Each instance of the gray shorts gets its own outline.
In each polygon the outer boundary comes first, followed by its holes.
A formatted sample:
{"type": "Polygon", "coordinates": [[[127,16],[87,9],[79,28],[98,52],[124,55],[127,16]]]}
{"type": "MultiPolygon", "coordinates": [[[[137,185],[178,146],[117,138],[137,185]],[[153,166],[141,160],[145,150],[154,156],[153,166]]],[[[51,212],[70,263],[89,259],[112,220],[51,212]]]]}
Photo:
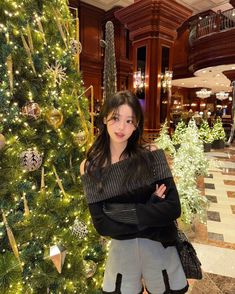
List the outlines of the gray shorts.
{"type": "Polygon", "coordinates": [[[131,294],[140,294],[143,287],[143,281],[147,290],[152,294],[174,293],[175,290],[178,293],[187,293],[188,284],[175,246],[171,246],[164,248],[160,242],[149,240],[150,239],[136,238],[138,239],[124,240],[112,240],[106,265],[103,284],[103,289],[104,293],[131,294]]]}

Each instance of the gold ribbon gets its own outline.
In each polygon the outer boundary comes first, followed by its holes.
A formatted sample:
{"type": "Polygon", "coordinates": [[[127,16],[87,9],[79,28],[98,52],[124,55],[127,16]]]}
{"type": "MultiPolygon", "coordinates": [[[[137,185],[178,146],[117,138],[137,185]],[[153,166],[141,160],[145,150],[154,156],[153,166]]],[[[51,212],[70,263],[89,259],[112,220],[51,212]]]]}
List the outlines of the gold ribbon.
{"type": "Polygon", "coordinates": [[[47,44],[46,40],[45,35],[41,21],[39,16],[36,16],[36,20],[39,30],[41,33],[45,44],[47,44]]]}
{"type": "MultiPolygon", "coordinates": [[[[13,63],[12,56],[10,53],[7,57],[6,62],[8,73],[9,81],[10,89],[13,90],[13,63]]],[[[10,41],[9,40],[9,34],[6,34],[7,43],[8,45],[10,41]]]]}
{"type": "Polygon", "coordinates": [[[41,185],[40,192],[43,192],[45,188],[45,180],[44,171],[44,167],[42,167],[41,176],[41,185]]]}
{"type": "Polygon", "coordinates": [[[10,89],[13,90],[13,63],[12,56],[10,53],[7,57],[6,61],[8,73],[9,81],[10,89]]]}
{"type": "Polygon", "coordinates": [[[24,214],[25,216],[29,216],[30,213],[27,200],[25,196],[25,194],[23,194],[24,208],[24,214]]]}
{"type": "Polygon", "coordinates": [[[3,221],[5,225],[8,237],[9,242],[15,256],[19,262],[19,265],[22,272],[23,270],[20,259],[18,248],[16,243],[15,238],[11,229],[8,224],[6,217],[3,211],[2,210],[3,221]]]}
{"type": "Polygon", "coordinates": [[[68,48],[67,41],[67,39],[64,32],[63,27],[63,26],[60,21],[60,14],[58,10],[53,9],[53,10],[55,17],[56,23],[60,33],[63,41],[66,47],[66,49],[68,48]]]}
{"type": "Polygon", "coordinates": [[[29,24],[27,24],[27,34],[29,47],[31,51],[32,54],[34,52],[34,48],[33,43],[31,31],[29,24]]]}
{"type": "Polygon", "coordinates": [[[71,176],[74,183],[75,185],[76,181],[76,178],[73,172],[72,157],[72,156],[70,153],[69,161],[71,172],[71,176]]]}
{"type": "Polygon", "coordinates": [[[30,64],[35,75],[36,75],[36,72],[33,62],[30,48],[26,41],[24,36],[22,32],[21,33],[21,37],[23,44],[25,50],[28,56],[30,63],[30,64]]]}
{"type": "Polygon", "coordinates": [[[94,141],[94,89],[92,85],[91,85],[81,94],[78,97],[78,101],[77,105],[78,109],[78,113],[80,117],[82,125],[83,128],[88,139],[87,142],[87,151],[91,145],[94,141]],[[91,112],[90,114],[91,118],[91,129],[89,133],[89,129],[87,125],[87,122],[83,113],[81,110],[79,100],[87,91],[91,90],[91,112]]]}
{"type": "Polygon", "coordinates": [[[59,177],[56,170],[55,166],[53,165],[52,169],[53,168],[54,175],[55,173],[57,183],[62,192],[65,197],[67,197],[66,193],[63,186],[62,182],[59,177]]]}
{"type": "MultiPolygon", "coordinates": [[[[78,13],[78,9],[75,10],[76,16],[75,20],[76,22],[76,40],[79,47],[80,42],[79,39],[79,22],[78,13]]],[[[75,61],[77,66],[77,70],[79,73],[80,69],[80,56],[79,49],[75,57],[75,61]]]]}

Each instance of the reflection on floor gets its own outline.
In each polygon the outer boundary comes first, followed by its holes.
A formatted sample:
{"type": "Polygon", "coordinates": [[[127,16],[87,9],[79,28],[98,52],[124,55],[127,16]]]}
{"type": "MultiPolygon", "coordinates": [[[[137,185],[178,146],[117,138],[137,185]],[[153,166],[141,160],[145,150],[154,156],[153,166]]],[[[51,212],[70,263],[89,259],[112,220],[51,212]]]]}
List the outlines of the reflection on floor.
{"type": "Polygon", "coordinates": [[[190,281],[190,289],[187,293],[194,294],[215,294],[219,293],[228,294],[235,294],[235,143],[231,146],[218,150],[213,150],[205,155],[211,159],[215,159],[215,167],[210,167],[208,176],[204,178],[204,182],[202,188],[202,193],[209,200],[210,204],[207,213],[207,225],[195,225],[195,229],[191,235],[191,239],[202,263],[202,267],[204,272],[204,278],[200,281],[190,281]]]}

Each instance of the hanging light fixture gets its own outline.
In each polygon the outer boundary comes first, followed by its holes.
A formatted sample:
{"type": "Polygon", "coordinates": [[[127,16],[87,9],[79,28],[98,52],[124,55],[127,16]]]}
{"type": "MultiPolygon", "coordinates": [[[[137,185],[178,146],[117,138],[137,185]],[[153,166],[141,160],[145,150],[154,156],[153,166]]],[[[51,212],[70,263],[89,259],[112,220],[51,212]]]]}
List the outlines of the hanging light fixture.
{"type": "Polygon", "coordinates": [[[202,99],[207,98],[211,95],[212,91],[210,90],[208,90],[204,88],[200,89],[202,90],[196,91],[196,96],[202,99]]]}
{"type": "Polygon", "coordinates": [[[141,71],[136,71],[135,73],[134,71],[133,78],[133,85],[134,89],[141,89],[145,86],[146,86],[145,82],[145,78],[144,73],[143,75],[141,71]]]}
{"type": "Polygon", "coordinates": [[[229,95],[230,94],[223,91],[219,91],[221,92],[216,93],[216,98],[220,100],[223,100],[228,99],[229,95]]]}
{"type": "Polygon", "coordinates": [[[171,88],[172,84],[172,82],[173,72],[169,70],[166,70],[165,73],[160,75],[161,81],[161,86],[163,87],[163,91],[165,92],[169,90],[171,88]]]}

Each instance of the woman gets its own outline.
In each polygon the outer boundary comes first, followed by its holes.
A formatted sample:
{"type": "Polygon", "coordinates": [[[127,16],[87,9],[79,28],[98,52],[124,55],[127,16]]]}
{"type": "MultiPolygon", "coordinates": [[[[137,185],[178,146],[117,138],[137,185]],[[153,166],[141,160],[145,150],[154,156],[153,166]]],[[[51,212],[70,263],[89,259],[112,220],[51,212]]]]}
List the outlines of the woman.
{"type": "Polygon", "coordinates": [[[112,239],[105,271],[103,285],[103,293],[124,294],[140,294],[143,290],[143,280],[148,293],[152,294],[175,293],[187,293],[188,284],[175,247],[176,229],[174,222],[181,214],[179,197],[163,151],[145,147],[140,143],[143,131],[143,114],[138,99],[128,91],[122,91],[105,101],[99,117],[99,133],[93,145],[88,152],[87,157],[81,164],[81,178],[94,225],[98,233],[103,236],[110,236],[112,239]]]}

